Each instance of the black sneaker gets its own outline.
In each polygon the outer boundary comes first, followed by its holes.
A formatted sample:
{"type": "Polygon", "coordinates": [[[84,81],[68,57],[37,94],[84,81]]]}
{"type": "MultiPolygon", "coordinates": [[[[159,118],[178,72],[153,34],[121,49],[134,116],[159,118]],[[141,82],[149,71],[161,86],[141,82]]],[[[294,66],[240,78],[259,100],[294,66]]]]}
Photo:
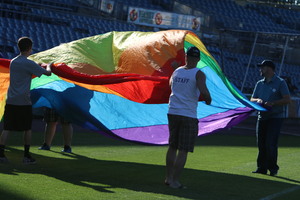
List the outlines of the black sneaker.
{"type": "Polygon", "coordinates": [[[270,176],[276,176],[278,173],[278,171],[276,170],[272,171],[270,171],[270,176]]]}
{"type": "Polygon", "coordinates": [[[49,146],[45,143],[40,147],[37,149],[42,150],[50,150],[50,146],[49,146]]]}
{"type": "Polygon", "coordinates": [[[28,164],[28,165],[32,164],[36,164],[36,160],[30,156],[24,156],[23,160],[23,164],[28,164]]]}
{"type": "Polygon", "coordinates": [[[252,171],[252,173],[266,174],[267,174],[267,170],[265,170],[257,169],[256,171],[252,171]]]}
{"type": "Polygon", "coordinates": [[[65,148],[61,150],[61,152],[66,153],[72,153],[72,151],[71,147],[67,147],[67,149],[65,146],[65,148]]]}

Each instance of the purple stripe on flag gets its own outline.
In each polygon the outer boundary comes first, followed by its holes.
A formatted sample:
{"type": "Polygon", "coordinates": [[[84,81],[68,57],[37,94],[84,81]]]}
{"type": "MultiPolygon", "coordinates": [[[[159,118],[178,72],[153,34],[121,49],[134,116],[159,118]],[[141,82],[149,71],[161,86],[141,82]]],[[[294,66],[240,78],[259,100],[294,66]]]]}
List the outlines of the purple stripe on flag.
{"type": "MultiPolygon", "coordinates": [[[[131,141],[136,142],[148,144],[160,145],[164,145],[168,144],[168,136],[169,138],[168,125],[166,124],[164,125],[159,125],[143,127],[139,127],[120,129],[112,130],[112,132],[121,138],[131,141]]],[[[198,136],[215,132],[222,129],[229,128],[239,123],[247,118],[251,113],[253,109],[247,107],[243,108],[239,108],[221,113],[214,114],[204,118],[200,119],[199,124],[199,131],[198,136]]]]}

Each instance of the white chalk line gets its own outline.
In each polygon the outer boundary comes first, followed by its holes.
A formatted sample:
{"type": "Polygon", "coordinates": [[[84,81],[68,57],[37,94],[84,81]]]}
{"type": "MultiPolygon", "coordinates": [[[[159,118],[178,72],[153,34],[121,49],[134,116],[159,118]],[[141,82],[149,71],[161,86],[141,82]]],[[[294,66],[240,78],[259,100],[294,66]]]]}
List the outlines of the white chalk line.
{"type": "Polygon", "coordinates": [[[300,185],[297,186],[289,188],[277,193],[270,195],[266,197],[261,198],[260,200],[271,200],[278,197],[283,195],[297,190],[300,189],[300,185]]]}

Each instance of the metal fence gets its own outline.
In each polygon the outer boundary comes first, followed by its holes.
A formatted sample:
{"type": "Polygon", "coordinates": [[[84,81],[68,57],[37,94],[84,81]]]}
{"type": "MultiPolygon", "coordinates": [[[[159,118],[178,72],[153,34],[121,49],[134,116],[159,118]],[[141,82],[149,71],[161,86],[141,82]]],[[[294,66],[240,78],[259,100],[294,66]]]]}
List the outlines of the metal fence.
{"type": "Polygon", "coordinates": [[[251,93],[256,82],[256,81],[260,79],[256,64],[265,59],[273,60],[276,65],[276,73],[286,79],[290,87],[291,92],[296,95],[299,95],[300,91],[300,61],[299,57],[300,53],[300,35],[294,34],[277,33],[255,32],[250,32],[231,30],[218,30],[213,32],[207,28],[205,31],[201,32],[200,36],[210,52],[215,57],[223,71],[236,86],[241,89],[242,92],[251,93]]]}

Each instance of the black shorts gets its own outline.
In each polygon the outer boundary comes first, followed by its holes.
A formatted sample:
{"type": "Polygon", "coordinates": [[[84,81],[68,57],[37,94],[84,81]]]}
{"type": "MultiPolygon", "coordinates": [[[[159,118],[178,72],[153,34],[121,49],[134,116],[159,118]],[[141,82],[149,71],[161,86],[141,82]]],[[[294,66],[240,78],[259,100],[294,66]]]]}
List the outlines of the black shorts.
{"type": "Polygon", "coordinates": [[[16,105],[6,104],[5,107],[4,116],[3,118],[4,130],[15,131],[26,131],[31,130],[32,124],[32,106],[30,105],[16,105]]]}
{"type": "Polygon", "coordinates": [[[196,138],[198,134],[198,123],[199,123],[198,119],[178,115],[174,115],[168,114],[168,123],[170,136],[169,137],[169,145],[174,148],[180,150],[184,150],[188,152],[193,152],[196,138]]]}
{"type": "Polygon", "coordinates": [[[45,108],[44,117],[44,121],[47,122],[56,122],[60,121],[61,124],[69,124],[70,122],[63,117],[59,116],[57,112],[53,109],[47,108],[45,108]]]}

